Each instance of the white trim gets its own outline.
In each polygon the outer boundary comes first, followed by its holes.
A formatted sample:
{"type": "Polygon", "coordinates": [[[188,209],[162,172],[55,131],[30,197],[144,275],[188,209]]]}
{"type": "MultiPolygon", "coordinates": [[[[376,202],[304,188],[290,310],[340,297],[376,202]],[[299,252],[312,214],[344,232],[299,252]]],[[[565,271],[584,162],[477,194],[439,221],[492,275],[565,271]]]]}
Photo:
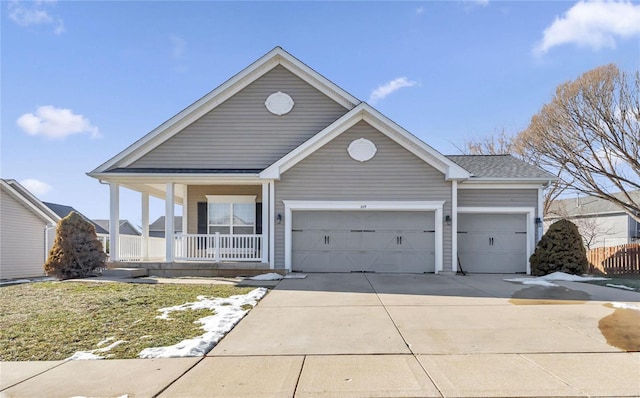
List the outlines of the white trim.
{"type": "Polygon", "coordinates": [[[466,213],[489,214],[525,214],[527,219],[526,229],[527,227],[526,254],[526,272],[528,276],[531,273],[529,259],[532,254],[535,247],[535,234],[534,230],[535,226],[535,217],[536,207],[458,207],[458,214],[466,213]]]}
{"type": "Polygon", "coordinates": [[[541,187],[542,183],[524,183],[520,180],[510,184],[501,182],[500,183],[488,182],[483,182],[483,183],[467,180],[461,182],[458,187],[458,189],[480,189],[484,190],[495,189],[537,189],[541,187]]]}
{"type": "Polygon", "coordinates": [[[452,207],[451,212],[451,228],[452,250],[451,256],[452,264],[451,263],[453,273],[457,273],[458,269],[458,263],[457,265],[458,258],[457,247],[458,249],[457,230],[457,222],[458,207],[457,190],[458,186],[457,181],[453,180],[451,190],[452,188],[451,204],[452,207]]]}
{"type": "Polygon", "coordinates": [[[537,217],[541,220],[540,224],[538,228],[538,234],[536,240],[536,242],[540,240],[544,232],[544,211],[543,207],[544,201],[544,195],[543,190],[545,189],[541,187],[539,189],[538,187],[537,206],[537,217]]]}
{"type": "Polygon", "coordinates": [[[279,47],[276,47],[243,70],[206,95],[153,130],[120,153],[101,165],[92,172],[99,173],[115,167],[126,167],[140,158],[219,105],[252,83],[277,66],[281,65],[347,109],[351,109],[360,101],[279,47]]]}
{"type": "Polygon", "coordinates": [[[366,103],[361,103],[350,111],[264,170],[258,175],[262,178],[280,179],[281,174],[285,172],[326,144],[348,130],[356,124],[363,120],[418,157],[444,174],[446,179],[464,179],[470,176],[468,172],[413,135],[390,120],[366,103]]]}
{"type": "Polygon", "coordinates": [[[109,233],[109,251],[110,259],[113,263],[119,261],[119,184],[113,182],[109,184],[110,190],[110,210],[109,233]]]}
{"type": "Polygon", "coordinates": [[[268,263],[269,259],[269,252],[268,248],[270,247],[269,220],[269,207],[270,202],[269,197],[269,182],[263,182],[262,187],[262,233],[262,263],[268,263]]]}
{"type": "Polygon", "coordinates": [[[255,195],[205,195],[207,199],[208,203],[251,203],[255,204],[257,196],[255,195]]]}
{"type": "Polygon", "coordinates": [[[175,184],[169,181],[166,185],[165,212],[165,251],[166,253],[165,262],[173,262],[174,258],[174,240],[175,232],[174,224],[175,220],[174,215],[174,196],[175,184]]]}
{"type": "Polygon", "coordinates": [[[284,222],[285,269],[290,273],[292,268],[292,217],[293,211],[309,210],[326,211],[347,211],[380,211],[384,210],[389,211],[435,211],[435,272],[436,274],[443,270],[443,208],[445,201],[312,201],[290,200],[282,200],[285,207],[284,222]]]}
{"type": "Polygon", "coordinates": [[[275,181],[270,181],[269,186],[269,257],[270,269],[275,269],[275,181]]]}

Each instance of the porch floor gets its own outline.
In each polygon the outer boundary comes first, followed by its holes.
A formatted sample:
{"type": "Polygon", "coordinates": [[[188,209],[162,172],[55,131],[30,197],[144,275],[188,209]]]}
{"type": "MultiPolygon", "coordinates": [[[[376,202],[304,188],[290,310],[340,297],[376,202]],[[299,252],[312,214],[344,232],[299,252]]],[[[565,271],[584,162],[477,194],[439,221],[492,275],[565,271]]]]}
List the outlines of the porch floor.
{"type": "Polygon", "coordinates": [[[148,261],[149,262],[140,261],[136,262],[109,262],[106,268],[137,268],[146,269],[149,276],[170,277],[223,277],[252,276],[272,272],[286,274],[286,270],[271,270],[269,263],[255,262],[214,262],[192,261],[160,262],[148,261]]]}

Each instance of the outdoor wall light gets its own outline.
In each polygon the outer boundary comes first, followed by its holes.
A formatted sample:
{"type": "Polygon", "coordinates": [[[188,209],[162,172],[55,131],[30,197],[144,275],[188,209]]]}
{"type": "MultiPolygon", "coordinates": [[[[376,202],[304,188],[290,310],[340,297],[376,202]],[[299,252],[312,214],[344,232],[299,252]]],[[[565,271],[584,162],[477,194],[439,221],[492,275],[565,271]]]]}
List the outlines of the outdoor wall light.
{"type": "Polygon", "coordinates": [[[450,215],[446,215],[445,218],[445,222],[447,225],[451,225],[452,221],[452,219],[450,215]]]}
{"type": "Polygon", "coordinates": [[[276,219],[277,224],[281,224],[282,222],[282,214],[277,214],[276,219]]]}
{"type": "Polygon", "coordinates": [[[536,217],[538,218],[535,218],[535,224],[537,225],[541,225],[542,223],[542,219],[540,217],[536,217]]]}

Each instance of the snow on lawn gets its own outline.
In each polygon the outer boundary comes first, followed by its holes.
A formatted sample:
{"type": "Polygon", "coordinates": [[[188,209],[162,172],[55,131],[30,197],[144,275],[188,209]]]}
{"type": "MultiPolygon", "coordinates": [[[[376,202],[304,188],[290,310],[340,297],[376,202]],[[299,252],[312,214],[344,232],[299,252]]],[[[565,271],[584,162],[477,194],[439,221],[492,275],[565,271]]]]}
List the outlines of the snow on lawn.
{"type": "Polygon", "coordinates": [[[624,303],[616,302],[612,302],[611,304],[614,308],[629,309],[640,311],[640,306],[624,303]]]}
{"type": "Polygon", "coordinates": [[[623,285],[613,284],[606,284],[606,286],[616,288],[628,290],[632,291],[636,291],[635,290],[634,288],[623,285]]]}
{"type": "Polygon", "coordinates": [[[558,281],[581,282],[596,280],[609,280],[610,278],[587,276],[574,275],[561,272],[555,272],[550,274],[538,277],[526,277],[503,279],[506,281],[520,283],[527,285],[537,285],[551,287],[560,286],[550,281],[558,281]]]}
{"type": "Polygon", "coordinates": [[[283,276],[277,273],[266,273],[268,274],[263,274],[255,276],[248,278],[249,280],[266,281],[272,281],[286,279],[301,279],[306,278],[306,274],[302,274],[296,273],[283,276]]]}
{"type": "MultiPolygon", "coordinates": [[[[127,341],[122,340],[118,340],[106,347],[100,348],[88,351],[79,351],[75,353],[70,357],[66,360],[88,360],[103,359],[106,357],[95,354],[98,353],[105,353],[109,351],[119,345],[127,341]]],[[[97,346],[99,347],[114,339],[113,337],[110,337],[98,343],[97,346]]]]}
{"type": "Polygon", "coordinates": [[[237,295],[226,298],[208,298],[204,296],[198,296],[198,301],[161,309],[162,314],[156,318],[163,319],[170,319],[170,314],[175,311],[206,309],[214,311],[214,315],[208,316],[194,322],[201,323],[205,333],[200,336],[191,339],[187,339],[171,346],[146,348],[139,353],[139,358],[165,358],[178,357],[201,356],[210,351],[217,343],[223,337],[241,320],[248,311],[241,307],[245,305],[255,306],[260,299],[266,294],[267,289],[258,287],[245,295],[237,295]]]}

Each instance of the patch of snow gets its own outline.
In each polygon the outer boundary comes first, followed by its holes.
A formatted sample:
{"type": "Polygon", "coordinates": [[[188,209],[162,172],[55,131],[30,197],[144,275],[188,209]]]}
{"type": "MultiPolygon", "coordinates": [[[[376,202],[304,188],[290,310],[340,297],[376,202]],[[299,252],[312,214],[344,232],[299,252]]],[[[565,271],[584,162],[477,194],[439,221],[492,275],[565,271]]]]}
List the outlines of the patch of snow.
{"type": "MultiPolygon", "coordinates": [[[[70,357],[66,360],[90,360],[103,359],[106,358],[95,353],[104,353],[109,351],[119,345],[127,341],[122,340],[118,340],[106,347],[92,350],[88,351],[79,351],[75,353],[70,357]]],[[[98,346],[114,339],[115,338],[111,337],[98,343],[98,346]]]]}
{"type": "Polygon", "coordinates": [[[284,276],[284,279],[303,279],[307,277],[307,275],[306,274],[298,273],[291,273],[284,276]]]}
{"type": "Polygon", "coordinates": [[[539,277],[537,277],[544,280],[553,281],[559,281],[580,282],[598,280],[610,280],[610,278],[599,277],[589,276],[575,275],[569,274],[562,272],[555,272],[550,274],[539,277]]]}
{"type": "Polygon", "coordinates": [[[109,337],[97,343],[97,347],[101,347],[103,345],[115,339],[115,337],[109,337]]]}
{"type": "Polygon", "coordinates": [[[187,339],[171,346],[146,348],[139,353],[139,358],[164,358],[198,356],[202,356],[211,350],[244,316],[248,311],[241,308],[246,305],[255,306],[260,299],[268,292],[266,288],[257,288],[245,295],[237,295],[226,298],[207,298],[203,296],[198,296],[198,301],[161,309],[162,314],[156,318],[169,319],[169,314],[174,311],[205,309],[213,310],[215,314],[200,319],[194,322],[202,324],[202,328],[206,332],[202,335],[191,339],[187,339]]]}
{"type": "Polygon", "coordinates": [[[613,302],[611,303],[614,308],[629,309],[640,311],[640,306],[624,303],[617,302],[613,302]]]}
{"type": "Polygon", "coordinates": [[[623,285],[613,284],[606,284],[606,286],[611,287],[628,290],[632,291],[636,291],[635,290],[634,288],[623,285]]]}
{"type": "Polygon", "coordinates": [[[264,274],[258,275],[248,278],[249,280],[266,281],[270,281],[279,280],[283,279],[283,276],[277,273],[266,273],[268,274],[264,274]]]}
{"type": "Polygon", "coordinates": [[[508,279],[504,279],[504,281],[519,283],[521,283],[525,285],[537,285],[547,287],[556,287],[559,285],[537,278],[510,278],[508,279]]]}

